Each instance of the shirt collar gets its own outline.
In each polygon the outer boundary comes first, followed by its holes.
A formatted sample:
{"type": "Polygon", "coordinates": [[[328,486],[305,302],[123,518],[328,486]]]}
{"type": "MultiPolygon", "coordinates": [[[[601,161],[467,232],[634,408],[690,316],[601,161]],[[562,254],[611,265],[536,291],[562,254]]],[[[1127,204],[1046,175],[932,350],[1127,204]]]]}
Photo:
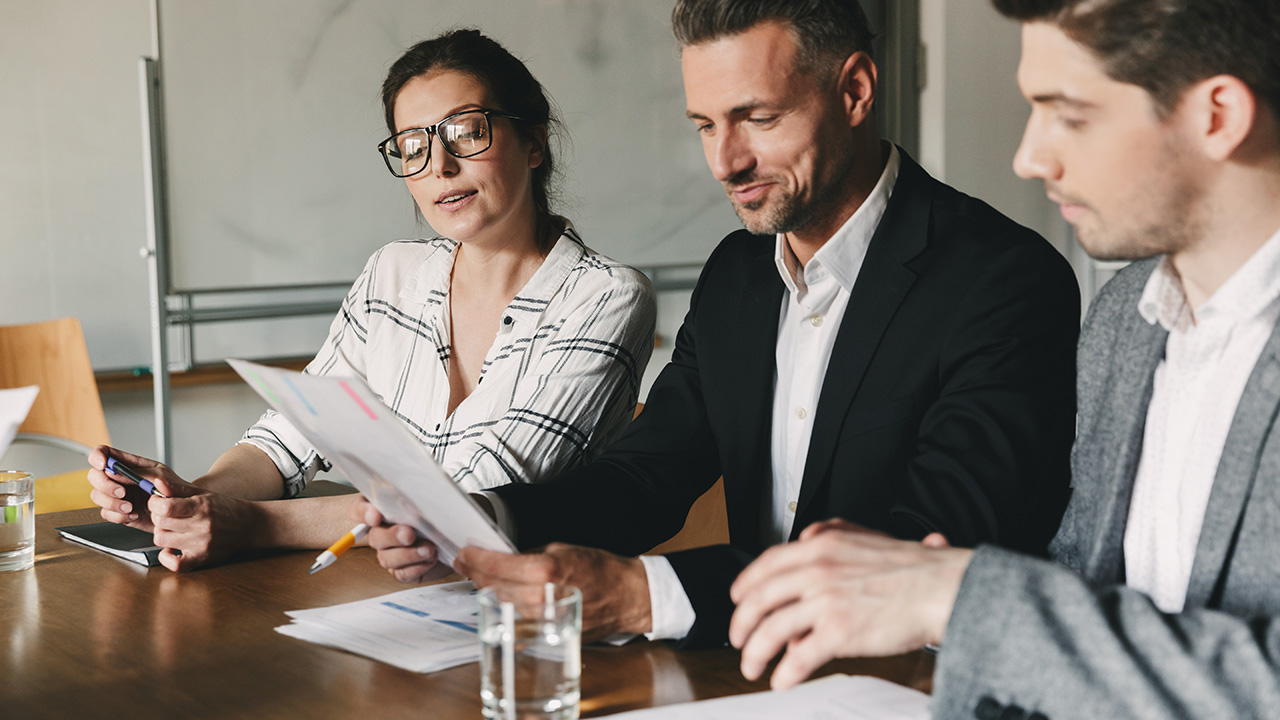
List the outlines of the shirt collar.
{"type": "Polygon", "coordinates": [[[1160,257],[1155,269],[1149,277],[1139,301],[1138,309],[1143,318],[1150,324],[1159,323],[1166,331],[1185,330],[1193,324],[1189,306],[1181,282],[1168,257],[1160,257]]]}
{"type": "MultiPolygon", "coordinates": [[[[540,314],[554,295],[564,284],[571,272],[589,251],[571,224],[566,219],[565,228],[542,263],[509,305],[507,311],[540,314]]],[[[459,243],[445,238],[438,238],[436,247],[430,255],[441,252],[449,254],[443,261],[433,261],[429,255],[413,280],[409,282],[401,293],[401,297],[411,301],[424,302],[432,296],[441,297],[448,295],[453,264],[459,243]]]]}
{"type": "Polygon", "coordinates": [[[508,307],[509,311],[523,311],[538,315],[544,310],[551,299],[563,286],[571,273],[589,251],[570,222],[565,220],[565,228],[538,269],[516,296],[508,307]]]}
{"type": "Polygon", "coordinates": [[[1168,331],[1186,331],[1196,323],[1218,318],[1233,322],[1247,321],[1258,315],[1280,297],[1280,231],[1278,231],[1227,279],[1193,316],[1180,277],[1167,256],[1161,258],[1155,270],[1149,278],[1139,301],[1139,311],[1147,322],[1153,324],[1158,323],[1168,331]]]}
{"type": "MultiPolygon", "coordinates": [[[[825,268],[846,292],[851,292],[873,236],[887,207],[901,166],[901,157],[896,145],[889,143],[889,156],[879,180],[867,198],[842,226],[818,250],[810,261],[810,268],[817,266],[825,268]]],[[[775,242],[775,265],[784,284],[790,293],[796,293],[800,288],[796,278],[803,278],[803,273],[783,234],[778,233],[775,242]]]]}

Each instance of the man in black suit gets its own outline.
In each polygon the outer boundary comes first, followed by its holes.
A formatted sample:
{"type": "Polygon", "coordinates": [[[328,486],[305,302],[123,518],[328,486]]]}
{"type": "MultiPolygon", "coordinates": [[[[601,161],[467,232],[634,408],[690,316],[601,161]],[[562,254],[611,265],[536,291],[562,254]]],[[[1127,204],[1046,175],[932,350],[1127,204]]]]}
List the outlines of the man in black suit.
{"type": "MultiPolygon", "coordinates": [[[[586,637],[625,631],[681,640],[685,647],[724,644],[733,606],[727,590],[738,572],[767,546],[786,541],[817,520],[838,517],[874,531],[915,540],[937,531],[959,546],[991,542],[1042,553],[1065,505],[1074,422],[1074,349],[1078,333],[1079,297],[1070,267],[1044,240],[980,202],[933,180],[901,150],[880,139],[873,112],[878,70],[869,55],[871,33],[857,0],[680,0],[674,12],[690,118],[702,138],[707,160],[747,229],[728,236],[707,261],[669,364],[652,387],[645,410],[622,438],[597,461],[541,484],[506,486],[484,495],[521,548],[547,547],[539,553],[513,556],[466,548],[457,568],[482,585],[505,581],[564,582],[583,588],[586,637]],[[678,532],[691,504],[723,474],[732,544],[643,559],[631,558],[678,532]]],[[[406,581],[419,579],[435,561],[429,545],[410,543],[406,528],[381,529],[369,535],[382,563],[406,581]]]]}

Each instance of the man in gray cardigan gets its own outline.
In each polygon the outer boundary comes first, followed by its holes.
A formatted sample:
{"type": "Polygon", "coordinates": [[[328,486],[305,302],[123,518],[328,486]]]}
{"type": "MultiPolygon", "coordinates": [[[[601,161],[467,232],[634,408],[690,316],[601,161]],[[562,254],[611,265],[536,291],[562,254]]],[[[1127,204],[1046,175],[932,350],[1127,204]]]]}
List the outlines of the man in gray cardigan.
{"type": "Polygon", "coordinates": [[[837,521],[809,527],[797,542],[769,550],[736,580],[731,640],[743,649],[742,672],[754,679],[778,651],[786,650],[771,679],[775,687],[794,685],[831,657],[892,654],[928,644],[941,644],[934,684],[934,715],[941,718],[1280,718],[1280,360],[1280,3],[1270,0],[994,0],[999,10],[1023,23],[1023,52],[1017,80],[1033,109],[1013,167],[1023,177],[1040,178],[1091,256],[1135,260],[1096,297],[1082,333],[1078,357],[1078,432],[1073,454],[1074,496],[1050,550],[1057,564],[990,547],[953,549],[936,533],[918,544],[892,540],[837,521]]]}

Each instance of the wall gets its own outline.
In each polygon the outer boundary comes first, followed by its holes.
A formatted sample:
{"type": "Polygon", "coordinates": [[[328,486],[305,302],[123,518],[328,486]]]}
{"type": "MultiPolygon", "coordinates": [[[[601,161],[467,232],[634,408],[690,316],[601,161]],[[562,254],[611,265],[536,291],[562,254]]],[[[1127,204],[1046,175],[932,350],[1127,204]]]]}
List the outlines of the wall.
{"type": "Polygon", "coordinates": [[[80,317],[97,367],[129,365],[138,354],[137,342],[117,338],[147,338],[148,298],[145,265],[137,252],[144,242],[142,139],[137,58],[150,50],[148,0],[43,0],[39,2],[0,0],[0,183],[0,274],[5,284],[5,300],[0,303],[0,323],[13,324],[70,315],[80,317]]]}
{"type": "Polygon", "coordinates": [[[921,97],[921,164],[934,176],[967,193],[979,197],[1018,222],[1038,231],[1071,259],[1079,274],[1087,266],[1056,206],[1046,199],[1042,182],[1020,180],[1010,167],[1030,109],[1017,89],[1016,74],[1020,56],[1020,25],[999,15],[988,0],[920,0],[921,39],[926,48],[925,85],[921,97]]]}

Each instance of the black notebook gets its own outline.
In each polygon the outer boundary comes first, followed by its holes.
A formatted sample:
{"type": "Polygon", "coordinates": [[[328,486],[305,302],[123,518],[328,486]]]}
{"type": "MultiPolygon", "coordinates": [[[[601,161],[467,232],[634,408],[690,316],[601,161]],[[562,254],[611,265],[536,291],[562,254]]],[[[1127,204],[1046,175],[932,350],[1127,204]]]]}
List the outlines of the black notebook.
{"type": "Polygon", "coordinates": [[[107,522],[85,524],[56,528],[64,538],[133,562],[145,566],[159,566],[158,556],[162,549],[154,545],[152,534],[123,525],[107,522]]]}

